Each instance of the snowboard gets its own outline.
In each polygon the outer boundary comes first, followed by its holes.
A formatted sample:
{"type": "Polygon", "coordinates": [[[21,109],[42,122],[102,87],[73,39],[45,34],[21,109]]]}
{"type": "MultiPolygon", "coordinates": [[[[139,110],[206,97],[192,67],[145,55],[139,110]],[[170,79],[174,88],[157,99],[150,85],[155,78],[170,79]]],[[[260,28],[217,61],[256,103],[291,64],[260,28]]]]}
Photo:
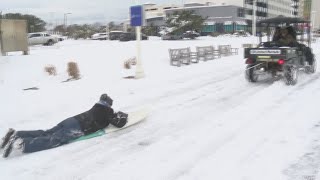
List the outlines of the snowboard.
{"type": "Polygon", "coordinates": [[[70,142],[74,142],[88,139],[100,136],[107,134],[124,129],[131,126],[136,124],[146,119],[149,113],[149,109],[148,107],[144,107],[134,111],[128,112],[128,117],[127,121],[128,121],[124,127],[120,128],[118,128],[110,124],[107,128],[103,129],[87,135],[83,136],[80,137],[70,142]]]}

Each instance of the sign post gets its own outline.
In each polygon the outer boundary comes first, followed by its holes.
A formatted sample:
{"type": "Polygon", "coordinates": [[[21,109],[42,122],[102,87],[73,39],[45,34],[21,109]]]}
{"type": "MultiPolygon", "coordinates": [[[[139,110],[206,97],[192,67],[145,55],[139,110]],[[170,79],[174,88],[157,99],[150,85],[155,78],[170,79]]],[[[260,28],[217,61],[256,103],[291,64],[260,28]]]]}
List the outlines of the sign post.
{"type": "Polygon", "coordinates": [[[4,53],[3,51],[3,47],[2,32],[2,11],[0,11],[0,55],[1,57],[4,53]]]}
{"type": "Polygon", "coordinates": [[[135,77],[137,79],[145,77],[144,72],[142,65],[141,58],[141,26],[143,26],[144,22],[144,13],[143,6],[139,5],[135,6],[131,6],[130,9],[130,22],[132,27],[136,27],[136,32],[137,50],[137,64],[136,68],[135,77]]]}

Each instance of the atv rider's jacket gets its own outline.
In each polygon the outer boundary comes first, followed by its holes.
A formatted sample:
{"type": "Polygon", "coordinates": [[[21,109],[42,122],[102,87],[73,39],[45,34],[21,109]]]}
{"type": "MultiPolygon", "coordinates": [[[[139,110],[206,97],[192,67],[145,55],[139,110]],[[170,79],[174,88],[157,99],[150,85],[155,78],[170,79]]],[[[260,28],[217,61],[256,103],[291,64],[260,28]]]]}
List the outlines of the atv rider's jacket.
{"type": "Polygon", "coordinates": [[[296,45],[297,42],[296,41],[293,36],[289,35],[286,36],[279,39],[279,43],[284,46],[292,46],[296,45]]]}
{"type": "Polygon", "coordinates": [[[119,121],[117,121],[116,114],[112,108],[111,107],[102,105],[103,104],[96,103],[91,109],[83,113],[82,113],[75,116],[73,117],[78,120],[80,124],[80,126],[85,135],[95,132],[108,126],[110,123],[115,126],[119,128],[124,127],[125,123],[124,124],[119,121]]]}

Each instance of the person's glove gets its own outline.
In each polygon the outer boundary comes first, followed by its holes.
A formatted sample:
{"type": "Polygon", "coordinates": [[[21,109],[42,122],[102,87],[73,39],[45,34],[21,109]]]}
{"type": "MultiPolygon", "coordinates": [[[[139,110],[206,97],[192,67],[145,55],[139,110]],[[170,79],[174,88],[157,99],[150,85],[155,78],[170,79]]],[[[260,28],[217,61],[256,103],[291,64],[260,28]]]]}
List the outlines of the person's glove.
{"type": "Polygon", "coordinates": [[[127,122],[128,116],[129,115],[120,111],[118,112],[117,112],[115,117],[112,119],[111,124],[119,128],[124,127],[127,122]]]}

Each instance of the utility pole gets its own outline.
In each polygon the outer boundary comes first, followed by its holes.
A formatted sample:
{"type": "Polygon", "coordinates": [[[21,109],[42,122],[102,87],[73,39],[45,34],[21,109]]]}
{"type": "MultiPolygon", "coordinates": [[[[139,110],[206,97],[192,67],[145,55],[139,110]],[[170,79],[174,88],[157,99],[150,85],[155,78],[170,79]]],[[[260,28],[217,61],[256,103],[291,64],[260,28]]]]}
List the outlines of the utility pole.
{"type": "Polygon", "coordinates": [[[258,0],[253,0],[252,9],[253,9],[253,13],[252,26],[252,35],[255,36],[256,36],[256,11],[257,7],[256,6],[256,1],[258,0]]]}
{"type": "MultiPolygon", "coordinates": [[[[144,71],[142,66],[141,55],[141,26],[136,26],[136,33],[137,49],[137,63],[136,67],[135,78],[138,79],[143,78],[145,76],[144,71]]],[[[135,4],[137,5],[141,5],[139,0],[135,0],[135,4]]]]}
{"type": "Polygon", "coordinates": [[[53,30],[54,28],[54,12],[49,12],[50,16],[50,19],[49,28],[52,34],[54,34],[53,30]]]}
{"type": "Polygon", "coordinates": [[[313,32],[315,30],[315,26],[316,12],[318,11],[311,11],[311,18],[312,28],[313,32]]]}
{"type": "Polygon", "coordinates": [[[4,53],[3,50],[3,46],[2,31],[2,11],[0,11],[0,55],[1,57],[4,53]]]}
{"type": "Polygon", "coordinates": [[[66,33],[67,27],[67,15],[72,14],[73,13],[64,13],[64,29],[66,33]]]}
{"type": "Polygon", "coordinates": [[[106,29],[106,40],[109,40],[110,39],[110,35],[109,24],[107,22],[106,29]]]}

